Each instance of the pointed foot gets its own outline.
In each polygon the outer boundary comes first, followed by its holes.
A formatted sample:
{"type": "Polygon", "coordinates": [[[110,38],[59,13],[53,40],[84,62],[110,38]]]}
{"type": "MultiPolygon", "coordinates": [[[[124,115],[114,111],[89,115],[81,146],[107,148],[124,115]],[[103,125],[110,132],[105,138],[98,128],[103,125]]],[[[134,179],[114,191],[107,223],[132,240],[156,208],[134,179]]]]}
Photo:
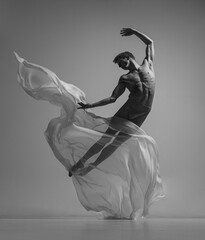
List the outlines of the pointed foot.
{"type": "Polygon", "coordinates": [[[79,170],[79,169],[83,169],[84,167],[84,165],[80,159],[77,163],[72,166],[71,171],[73,173],[79,170]]]}

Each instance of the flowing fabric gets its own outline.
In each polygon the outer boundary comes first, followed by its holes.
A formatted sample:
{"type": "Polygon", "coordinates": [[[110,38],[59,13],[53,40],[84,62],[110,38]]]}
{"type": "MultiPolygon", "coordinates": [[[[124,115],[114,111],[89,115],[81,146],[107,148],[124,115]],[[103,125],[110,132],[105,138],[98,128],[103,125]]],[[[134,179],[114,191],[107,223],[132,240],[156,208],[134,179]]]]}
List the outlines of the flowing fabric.
{"type": "MultiPolygon", "coordinates": [[[[131,122],[118,118],[105,118],[98,116],[87,110],[77,109],[79,101],[86,103],[86,98],[84,92],[74,85],[63,82],[50,70],[41,66],[28,62],[16,54],[18,65],[18,82],[27,94],[38,100],[46,100],[53,104],[61,107],[61,112],[60,116],[51,120],[45,132],[45,136],[56,158],[63,164],[67,171],[87,152],[89,148],[105,135],[109,140],[108,149],[116,149],[110,153],[107,153],[107,158],[91,171],[87,174],[83,176],[73,175],[72,179],[79,200],[85,209],[103,213],[104,217],[112,218],[133,219],[147,215],[149,206],[152,202],[164,196],[161,179],[159,173],[159,165],[157,147],[155,141],[140,128],[131,122]],[[128,137],[126,141],[120,139],[120,133],[124,133],[128,137]],[[105,133],[108,127],[114,130],[113,134],[105,133]]],[[[85,164],[93,163],[101,154],[102,150],[98,153],[93,155],[85,164]]]]}

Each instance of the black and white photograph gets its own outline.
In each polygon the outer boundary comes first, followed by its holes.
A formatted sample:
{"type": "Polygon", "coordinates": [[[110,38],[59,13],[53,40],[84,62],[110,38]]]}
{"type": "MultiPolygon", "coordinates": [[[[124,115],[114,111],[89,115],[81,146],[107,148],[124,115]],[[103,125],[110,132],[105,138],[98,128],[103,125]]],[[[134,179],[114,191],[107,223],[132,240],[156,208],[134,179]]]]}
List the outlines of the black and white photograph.
{"type": "Polygon", "coordinates": [[[205,232],[205,159],[204,155],[205,141],[205,93],[204,66],[205,18],[205,3],[201,0],[164,0],[124,0],[0,0],[0,53],[1,86],[0,90],[1,116],[0,198],[0,240],[99,240],[104,239],[121,240],[204,240],[205,232]]]}

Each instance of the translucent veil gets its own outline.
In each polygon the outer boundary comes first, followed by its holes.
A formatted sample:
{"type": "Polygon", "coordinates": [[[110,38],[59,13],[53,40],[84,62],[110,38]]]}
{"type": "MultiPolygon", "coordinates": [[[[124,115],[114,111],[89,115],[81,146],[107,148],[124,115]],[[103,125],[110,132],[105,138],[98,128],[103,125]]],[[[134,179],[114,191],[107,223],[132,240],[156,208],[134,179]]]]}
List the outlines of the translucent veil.
{"type": "MultiPolygon", "coordinates": [[[[16,54],[18,65],[18,82],[27,94],[36,99],[49,101],[50,103],[61,107],[61,112],[60,116],[51,120],[45,132],[45,136],[55,156],[64,166],[67,171],[87,152],[89,148],[101,138],[109,127],[113,129],[116,133],[122,132],[130,137],[124,142],[120,142],[120,136],[116,142],[116,134],[110,134],[106,133],[110,140],[109,146],[115,148],[115,151],[108,155],[106,159],[86,175],[82,176],[74,175],[72,179],[79,200],[85,209],[103,213],[103,217],[135,219],[148,213],[148,208],[152,202],[164,196],[161,179],[159,173],[159,165],[157,147],[154,139],[149,136],[140,128],[131,122],[118,118],[104,118],[96,115],[89,111],[77,109],[79,102],[86,102],[86,97],[83,91],[74,85],[63,82],[50,70],[41,66],[28,62],[16,54]]],[[[93,163],[101,153],[101,151],[91,157],[86,164],[93,163]]]]}

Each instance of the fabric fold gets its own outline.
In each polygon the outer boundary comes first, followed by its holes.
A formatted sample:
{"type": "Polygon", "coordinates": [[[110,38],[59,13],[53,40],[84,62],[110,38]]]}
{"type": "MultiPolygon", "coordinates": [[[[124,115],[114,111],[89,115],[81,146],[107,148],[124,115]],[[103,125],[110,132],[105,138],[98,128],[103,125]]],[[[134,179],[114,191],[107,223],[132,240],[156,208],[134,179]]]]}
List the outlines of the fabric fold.
{"type": "Polygon", "coordinates": [[[93,164],[103,154],[106,156],[104,160],[85,176],[74,175],[72,179],[79,200],[85,209],[103,213],[104,217],[112,218],[133,219],[146,215],[152,202],[164,196],[161,178],[159,174],[159,165],[157,145],[153,138],[149,136],[140,128],[131,122],[126,120],[114,117],[110,118],[105,118],[98,116],[87,110],[77,109],[79,101],[86,103],[86,97],[84,92],[73,84],[66,83],[58,78],[57,75],[48,69],[39,65],[31,63],[20,57],[15,53],[18,64],[18,70],[17,77],[20,85],[28,95],[38,100],[45,100],[53,104],[61,107],[61,112],[60,116],[51,120],[45,132],[45,136],[56,158],[63,164],[67,171],[95,144],[98,143],[100,151],[89,158],[85,165],[93,164]],[[112,131],[106,132],[109,127],[112,131]]]}

